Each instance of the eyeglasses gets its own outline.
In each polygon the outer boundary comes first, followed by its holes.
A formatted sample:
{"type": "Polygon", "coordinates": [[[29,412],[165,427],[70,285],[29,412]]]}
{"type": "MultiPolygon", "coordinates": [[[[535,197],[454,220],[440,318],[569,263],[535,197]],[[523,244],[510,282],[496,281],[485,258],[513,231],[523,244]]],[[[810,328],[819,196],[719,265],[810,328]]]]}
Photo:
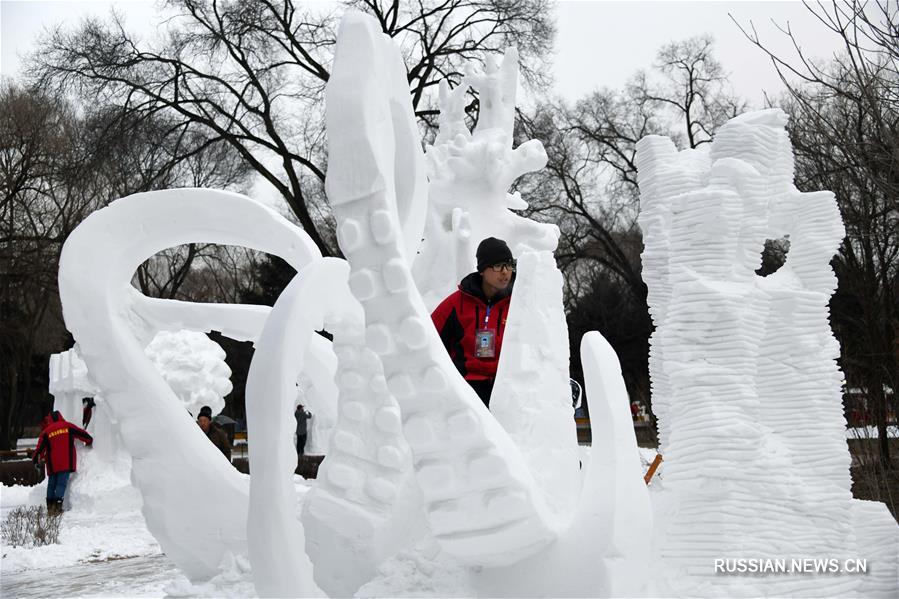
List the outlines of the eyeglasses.
{"type": "Polygon", "coordinates": [[[498,273],[507,270],[514,273],[516,270],[516,266],[514,262],[506,262],[504,263],[496,264],[489,267],[492,271],[498,273]]]}

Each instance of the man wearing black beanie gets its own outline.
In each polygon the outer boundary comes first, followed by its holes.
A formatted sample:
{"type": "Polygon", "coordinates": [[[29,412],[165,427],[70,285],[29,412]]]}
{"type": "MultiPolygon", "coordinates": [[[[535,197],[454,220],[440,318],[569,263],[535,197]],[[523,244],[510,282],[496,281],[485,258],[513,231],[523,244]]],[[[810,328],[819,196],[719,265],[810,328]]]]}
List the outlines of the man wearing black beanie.
{"type": "Polygon", "coordinates": [[[477,249],[477,270],[463,278],[457,290],[443,301],[432,313],[432,319],[455,366],[488,408],[496,373],[514,280],[515,262],[508,246],[504,241],[493,237],[482,240],[477,249]]]}

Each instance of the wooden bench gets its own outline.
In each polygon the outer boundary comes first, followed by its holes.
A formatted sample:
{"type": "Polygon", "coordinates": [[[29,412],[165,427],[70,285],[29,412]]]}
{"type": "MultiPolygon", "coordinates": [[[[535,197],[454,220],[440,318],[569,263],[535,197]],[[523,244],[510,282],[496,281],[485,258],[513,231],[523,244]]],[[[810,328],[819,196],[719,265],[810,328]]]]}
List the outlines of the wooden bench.
{"type": "MultiPolygon", "coordinates": [[[[309,479],[313,479],[317,477],[318,469],[325,456],[321,455],[304,455],[298,457],[298,462],[294,473],[309,479]]],[[[246,474],[250,474],[249,463],[247,458],[233,458],[232,463],[237,470],[246,474]]]]}
{"type": "Polygon", "coordinates": [[[35,468],[31,459],[19,459],[0,462],[0,483],[7,486],[18,485],[34,486],[44,480],[45,476],[44,467],[39,470],[35,468]]]}
{"type": "Polygon", "coordinates": [[[0,460],[7,460],[30,459],[32,456],[32,452],[35,448],[20,448],[12,450],[0,450],[0,460]]]}

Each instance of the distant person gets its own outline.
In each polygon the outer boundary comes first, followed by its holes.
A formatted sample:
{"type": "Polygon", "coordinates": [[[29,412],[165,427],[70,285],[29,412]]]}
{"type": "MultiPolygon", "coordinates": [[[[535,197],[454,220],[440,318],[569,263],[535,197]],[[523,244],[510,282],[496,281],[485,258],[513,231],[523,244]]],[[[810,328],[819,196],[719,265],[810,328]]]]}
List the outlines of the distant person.
{"type": "Polygon", "coordinates": [[[86,397],[82,399],[83,406],[82,423],[82,427],[86,429],[91,421],[93,408],[97,406],[96,405],[94,399],[90,397],[86,397]]]}
{"type": "Polygon", "coordinates": [[[457,290],[441,302],[431,315],[443,343],[457,369],[488,408],[496,374],[515,276],[515,262],[506,241],[492,237],[482,240],[476,251],[477,271],[465,276],[460,283],[457,290]]]}
{"type": "Polygon", "coordinates": [[[297,454],[300,456],[304,455],[306,441],[308,430],[307,421],[312,418],[312,413],[304,409],[304,404],[299,404],[295,410],[296,426],[296,434],[297,438],[296,442],[297,448],[297,454]]]}
{"type": "Polygon", "coordinates": [[[206,434],[209,439],[225,456],[231,462],[231,446],[227,434],[217,423],[213,422],[211,408],[208,406],[202,406],[197,418],[197,422],[202,431],[206,434]]]}
{"type": "Polygon", "coordinates": [[[577,381],[572,378],[569,379],[573,409],[576,410],[581,406],[582,402],[583,390],[581,386],[577,381]]]}
{"type": "Polygon", "coordinates": [[[64,419],[59,411],[52,411],[43,421],[40,435],[32,459],[39,470],[43,461],[48,479],[46,501],[48,514],[59,515],[63,510],[63,502],[70,474],[76,471],[76,463],[77,455],[75,447],[76,438],[87,446],[92,446],[93,438],[89,433],[64,419]]]}

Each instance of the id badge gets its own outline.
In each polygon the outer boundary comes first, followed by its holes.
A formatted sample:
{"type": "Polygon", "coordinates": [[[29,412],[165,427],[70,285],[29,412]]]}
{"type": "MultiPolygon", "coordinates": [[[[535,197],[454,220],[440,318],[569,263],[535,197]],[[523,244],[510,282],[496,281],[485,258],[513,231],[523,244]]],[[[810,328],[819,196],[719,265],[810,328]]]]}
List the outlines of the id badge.
{"type": "Polygon", "coordinates": [[[491,358],[495,357],[495,331],[490,329],[480,329],[476,331],[475,340],[476,341],[475,354],[476,358],[491,358]]]}

